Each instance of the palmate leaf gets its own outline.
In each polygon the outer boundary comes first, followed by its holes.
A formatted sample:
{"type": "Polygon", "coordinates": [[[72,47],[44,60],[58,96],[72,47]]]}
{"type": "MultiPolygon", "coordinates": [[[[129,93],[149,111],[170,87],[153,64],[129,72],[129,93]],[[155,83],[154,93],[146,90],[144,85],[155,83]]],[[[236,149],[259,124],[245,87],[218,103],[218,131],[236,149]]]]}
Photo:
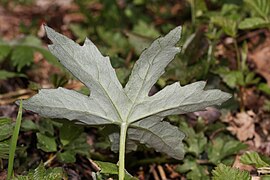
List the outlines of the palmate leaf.
{"type": "Polygon", "coordinates": [[[33,63],[34,54],[35,52],[39,52],[48,62],[56,66],[61,67],[61,65],[57,60],[48,50],[44,49],[41,45],[41,41],[37,38],[33,36],[27,36],[21,39],[12,41],[8,43],[0,40],[0,62],[4,60],[9,56],[12,64],[15,67],[17,67],[17,71],[21,71],[25,66],[28,66],[33,63]]]}
{"type": "MultiPolygon", "coordinates": [[[[177,159],[183,158],[184,154],[182,141],[184,134],[170,124],[162,121],[165,116],[175,114],[181,114],[201,110],[209,106],[218,105],[230,98],[230,95],[219,90],[203,90],[206,82],[198,82],[182,87],[178,82],[168,86],[159,92],[152,96],[148,96],[150,89],[164,72],[166,67],[180,50],[176,45],[180,38],[181,27],[178,27],[168,33],[167,35],[156,40],[142,53],[139,59],[135,64],[128,82],[124,89],[117,78],[115,71],[112,67],[109,58],[102,55],[94,44],[87,38],[83,46],[78,45],[73,41],[49,28],[45,27],[48,36],[53,44],[48,46],[50,50],[68,70],[91,90],[90,96],[86,96],[74,91],[62,88],[54,89],[43,89],[35,96],[23,102],[24,108],[36,112],[43,116],[54,118],[65,118],[71,120],[77,120],[88,125],[110,125],[112,124],[120,126],[126,123],[129,128],[127,134],[129,140],[126,144],[131,142],[132,146],[137,146],[134,142],[138,141],[156,149],[157,150],[168,154],[177,159]]],[[[114,144],[114,148],[120,135],[116,133],[110,137],[114,144]]]]}

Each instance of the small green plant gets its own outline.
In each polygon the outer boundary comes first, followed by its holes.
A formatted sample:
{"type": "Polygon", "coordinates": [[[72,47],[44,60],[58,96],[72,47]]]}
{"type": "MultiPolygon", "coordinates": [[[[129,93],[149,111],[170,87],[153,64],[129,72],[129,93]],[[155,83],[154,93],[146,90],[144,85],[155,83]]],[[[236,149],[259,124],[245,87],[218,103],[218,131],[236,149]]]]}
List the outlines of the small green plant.
{"type": "Polygon", "coordinates": [[[41,42],[39,39],[34,36],[27,36],[23,38],[20,38],[22,39],[12,41],[8,43],[1,40],[0,41],[0,65],[3,63],[7,62],[11,65],[9,66],[16,68],[16,72],[13,72],[5,70],[0,70],[0,79],[4,80],[9,78],[16,77],[27,77],[22,73],[22,69],[33,64],[34,52],[38,52],[43,55],[44,58],[49,62],[57,66],[59,66],[59,64],[56,59],[49,51],[42,47],[41,42]]]}
{"type": "Polygon", "coordinates": [[[14,127],[10,118],[1,117],[0,120],[0,130],[1,128],[0,135],[0,167],[2,167],[2,159],[8,159],[9,149],[9,145],[12,134],[13,129],[14,127]]]}
{"type": "Polygon", "coordinates": [[[176,45],[180,38],[181,27],[177,27],[171,31],[165,36],[157,39],[141,55],[139,59],[135,64],[128,81],[124,89],[117,78],[116,74],[110,63],[109,58],[102,55],[94,44],[87,38],[83,46],[78,45],[73,41],[46,26],[45,28],[49,38],[54,44],[49,45],[49,49],[70,72],[87,86],[91,91],[90,96],[86,96],[74,91],[62,88],[54,89],[42,89],[38,94],[23,102],[24,108],[36,112],[43,116],[54,118],[65,118],[71,120],[76,120],[87,125],[95,125],[112,126],[112,132],[110,138],[113,150],[119,150],[119,180],[123,180],[125,172],[125,150],[136,150],[137,146],[139,142],[155,149],[177,159],[182,159],[184,155],[183,141],[184,135],[178,128],[163,120],[166,116],[174,114],[181,114],[201,110],[209,106],[218,105],[227,100],[232,96],[219,90],[204,90],[206,82],[197,82],[183,87],[177,82],[164,88],[153,96],[148,96],[149,91],[163,73],[166,67],[180,50],[176,45]]]}
{"type": "MultiPolygon", "coordinates": [[[[107,179],[111,178],[116,179],[118,174],[118,166],[116,164],[112,163],[99,161],[95,161],[95,162],[98,166],[100,169],[97,173],[93,173],[93,175],[92,175],[94,180],[100,180],[107,179]]],[[[137,178],[135,178],[126,172],[125,173],[124,179],[127,180],[137,180],[137,178]]]]}
{"type": "Polygon", "coordinates": [[[45,166],[41,163],[38,167],[33,170],[31,170],[26,174],[28,175],[21,175],[14,178],[12,179],[15,180],[50,180],[59,180],[66,179],[66,177],[65,173],[64,173],[62,168],[58,167],[51,168],[45,169],[45,166]]]}
{"type": "Polygon", "coordinates": [[[79,125],[74,125],[74,123],[64,120],[60,122],[53,121],[49,119],[43,119],[37,123],[30,120],[24,120],[22,124],[22,130],[27,131],[34,131],[36,135],[37,139],[37,148],[45,152],[54,154],[43,164],[48,165],[56,159],[61,162],[66,163],[74,163],[76,160],[76,155],[78,154],[82,155],[89,156],[89,151],[90,147],[87,143],[86,135],[87,134],[83,133],[84,128],[79,125]],[[55,138],[56,136],[55,131],[59,132],[59,138],[55,138]],[[69,133],[72,131],[74,133],[69,133]]]}
{"type": "Polygon", "coordinates": [[[176,171],[182,174],[185,174],[187,179],[190,180],[196,179],[197,180],[203,180],[210,179],[209,172],[210,169],[216,167],[219,163],[223,163],[227,165],[232,165],[234,159],[234,155],[247,148],[248,146],[236,140],[228,134],[225,130],[225,125],[219,122],[209,124],[205,127],[205,122],[199,119],[193,128],[188,126],[188,125],[185,121],[181,121],[180,125],[180,129],[189,137],[184,140],[186,147],[186,155],[184,161],[176,167],[176,171]]]}
{"type": "Polygon", "coordinates": [[[213,72],[218,74],[229,87],[237,90],[240,104],[240,110],[243,111],[245,110],[244,101],[244,89],[249,86],[258,84],[260,82],[260,78],[256,77],[255,73],[249,70],[247,63],[247,56],[248,50],[247,43],[243,43],[242,47],[239,46],[237,39],[239,35],[238,32],[239,28],[239,24],[241,21],[241,14],[239,16],[240,6],[232,5],[224,5],[222,8],[221,13],[217,13],[216,16],[211,16],[211,21],[214,25],[219,26],[226,35],[230,37],[232,42],[230,43],[232,48],[235,52],[236,65],[235,69],[230,69],[226,66],[222,65],[217,67],[213,72]]]}
{"type": "Polygon", "coordinates": [[[270,26],[270,2],[267,0],[244,0],[245,3],[248,7],[251,17],[248,17],[244,19],[244,20],[240,22],[239,27],[241,29],[248,29],[265,28],[265,27],[269,28],[270,26]]]}
{"type": "MultiPolygon", "coordinates": [[[[269,157],[261,155],[256,152],[247,152],[240,157],[240,161],[242,164],[251,165],[255,167],[259,176],[260,176],[260,179],[269,179],[270,165],[270,161],[269,157]]],[[[247,180],[251,180],[251,176],[249,172],[240,170],[239,169],[230,167],[223,164],[219,164],[212,173],[213,175],[213,179],[216,180],[223,180],[229,179],[236,180],[240,179],[247,180]]]]}

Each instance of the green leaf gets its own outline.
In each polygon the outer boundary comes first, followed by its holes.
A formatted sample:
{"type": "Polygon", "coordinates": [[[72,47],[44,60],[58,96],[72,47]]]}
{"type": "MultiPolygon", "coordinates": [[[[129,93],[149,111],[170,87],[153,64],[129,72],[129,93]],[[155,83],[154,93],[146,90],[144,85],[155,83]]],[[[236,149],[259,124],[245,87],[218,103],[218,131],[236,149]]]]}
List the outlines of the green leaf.
{"type": "Polygon", "coordinates": [[[42,164],[40,164],[36,169],[32,170],[29,171],[27,175],[21,176],[19,176],[12,179],[15,180],[48,180],[61,180],[67,178],[62,168],[58,167],[51,168],[45,169],[44,165],[42,164]]]}
{"type": "Polygon", "coordinates": [[[33,59],[33,49],[25,46],[16,46],[13,50],[11,57],[12,63],[13,66],[17,66],[17,70],[20,71],[23,67],[28,66],[32,63],[33,59]]]}
{"type": "Polygon", "coordinates": [[[116,174],[117,176],[118,172],[118,167],[117,165],[112,163],[99,161],[95,161],[96,164],[97,162],[97,164],[101,169],[100,173],[107,174],[116,174]]]}
{"type": "Polygon", "coordinates": [[[38,148],[46,152],[53,152],[57,151],[57,145],[55,139],[56,138],[46,136],[46,135],[39,133],[36,134],[38,142],[37,145],[38,148]]]}
{"type": "Polygon", "coordinates": [[[259,77],[254,77],[257,75],[253,72],[247,72],[247,73],[245,77],[245,85],[251,85],[259,83],[260,79],[259,77]]]}
{"type": "Polygon", "coordinates": [[[78,39],[77,38],[77,42],[83,42],[85,38],[89,33],[85,27],[81,24],[71,24],[70,23],[69,28],[72,32],[78,39]]]}
{"type": "Polygon", "coordinates": [[[269,167],[270,165],[268,163],[261,159],[260,155],[256,152],[247,152],[243,155],[242,155],[240,159],[241,163],[249,165],[253,165],[257,168],[264,167],[269,167]]]}
{"type": "Polygon", "coordinates": [[[3,42],[0,41],[0,62],[4,60],[6,59],[4,58],[8,58],[6,57],[10,54],[11,50],[11,47],[7,44],[3,42]]]}
{"type": "Polygon", "coordinates": [[[219,67],[218,69],[214,71],[215,73],[219,74],[219,75],[223,80],[229,87],[234,88],[238,85],[245,85],[244,76],[243,72],[241,71],[234,70],[236,71],[229,70],[229,68],[225,67],[219,67]]]}
{"type": "MultiPolygon", "coordinates": [[[[118,166],[115,164],[109,162],[95,161],[100,168],[100,170],[101,168],[100,173],[104,174],[117,175],[118,175],[118,166]]],[[[130,175],[126,172],[125,175],[125,180],[137,180],[137,178],[135,178],[130,175]]]]}
{"type": "Polygon", "coordinates": [[[0,135],[0,141],[2,141],[8,138],[12,135],[13,131],[13,126],[10,119],[5,118],[1,118],[0,121],[0,130],[1,128],[0,135]]]}
{"type": "Polygon", "coordinates": [[[10,140],[4,140],[6,141],[1,141],[0,144],[0,159],[8,159],[9,155],[10,144],[10,140]]]}
{"type": "Polygon", "coordinates": [[[219,164],[212,173],[213,175],[213,180],[229,180],[227,179],[234,180],[251,180],[251,177],[247,171],[242,171],[238,169],[234,168],[232,168],[223,164],[219,164]]]}
{"type": "Polygon", "coordinates": [[[87,135],[85,133],[81,133],[80,135],[75,138],[75,139],[65,146],[64,145],[63,149],[68,151],[72,151],[77,154],[77,153],[82,155],[89,156],[90,146],[87,142],[87,135]]]}
{"type": "Polygon", "coordinates": [[[4,70],[0,70],[0,80],[4,80],[15,77],[28,77],[26,75],[19,73],[6,71],[4,70]]]}
{"type": "Polygon", "coordinates": [[[180,50],[176,45],[180,38],[181,27],[177,27],[171,31],[165,36],[157,39],[141,55],[139,59],[135,64],[125,88],[123,88],[117,77],[108,57],[104,57],[93,43],[87,38],[83,46],[78,45],[73,41],[49,28],[45,27],[48,37],[54,43],[48,47],[50,50],[68,70],[91,90],[90,96],[86,96],[75,91],[62,88],[54,89],[41,89],[39,93],[28,100],[24,101],[24,107],[29,110],[36,112],[43,116],[54,118],[65,118],[71,120],[77,120],[88,125],[107,125],[114,124],[118,126],[130,127],[127,133],[130,134],[135,133],[135,139],[141,135],[136,133],[147,132],[148,136],[143,138],[142,142],[161,151],[173,156],[174,158],[181,159],[184,155],[182,150],[183,146],[182,142],[183,136],[179,130],[166,123],[159,122],[166,116],[174,114],[181,114],[201,110],[209,106],[218,105],[230,98],[230,95],[219,90],[204,90],[206,82],[198,82],[182,87],[178,82],[168,86],[152,96],[147,96],[150,90],[164,72],[166,67],[180,50]],[[163,150],[156,142],[166,142],[166,140],[172,141],[176,144],[166,146],[163,150]],[[161,133],[160,129],[165,126],[171,129],[167,135],[165,131],[161,133]],[[160,128],[151,128],[150,121],[153,122],[152,126],[156,126],[160,128]],[[177,136],[173,138],[167,137],[173,134],[177,136]]]}
{"type": "Polygon", "coordinates": [[[237,33],[237,22],[234,20],[229,18],[218,16],[213,16],[215,17],[211,17],[211,22],[221,27],[222,27],[222,28],[225,33],[226,34],[232,37],[236,37],[237,33]]]}
{"type": "Polygon", "coordinates": [[[28,66],[33,63],[33,54],[34,52],[38,52],[42,54],[45,59],[50,63],[58,67],[62,68],[62,66],[54,56],[47,50],[42,47],[41,42],[37,37],[31,36],[25,36],[27,37],[11,42],[12,43],[7,43],[0,41],[0,62],[6,58],[9,54],[11,57],[11,62],[13,66],[17,66],[17,70],[20,71],[23,67],[28,66]]]}
{"type": "Polygon", "coordinates": [[[49,134],[47,135],[53,136],[54,134],[53,121],[50,119],[44,119],[38,123],[38,130],[41,132],[39,133],[45,134],[49,134]]]}
{"type": "Polygon", "coordinates": [[[8,124],[12,123],[12,119],[4,117],[0,117],[0,126],[7,124],[8,124]]]}
{"type": "Polygon", "coordinates": [[[270,22],[267,21],[259,17],[253,17],[251,18],[246,18],[242,21],[240,22],[239,27],[241,29],[251,29],[262,28],[269,27],[270,26],[270,22]]]}
{"type": "MultiPolygon", "coordinates": [[[[58,67],[62,68],[62,65],[58,62],[57,58],[50,53],[47,49],[45,49],[41,46],[42,44],[40,40],[37,37],[33,36],[30,35],[23,39],[22,38],[22,42],[20,42],[19,46],[22,46],[26,48],[32,49],[34,51],[41,53],[46,60],[53,65],[57,66],[58,67]]],[[[15,48],[17,47],[16,45],[15,48]]]]}
{"type": "Polygon", "coordinates": [[[223,159],[234,154],[238,153],[239,151],[247,148],[247,145],[233,139],[226,136],[219,136],[221,137],[217,137],[208,145],[207,154],[208,152],[209,161],[215,164],[216,164],[220,163],[223,159]]]}
{"type": "Polygon", "coordinates": [[[37,131],[38,129],[38,125],[36,124],[31,120],[23,120],[21,126],[22,130],[27,131],[31,131],[32,130],[37,131]]]}
{"type": "Polygon", "coordinates": [[[184,159],[184,163],[176,167],[176,171],[180,173],[186,173],[187,180],[188,179],[195,180],[205,180],[209,179],[207,167],[206,166],[202,166],[197,163],[195,159],[189,156],[184,159]]]}
{"type": "Polygon", "coordinates": [[[138,54],[138,55],[150,45],[153,40],[153,39],[146,37],[130,32],[126,32],[124,33],[128,36],[128,40],[130,44],[134,47],[136,54],[138,54]]]}
{"type": "Polygon", "coordinates": [[[267,19],[269,15],[270,11],[270,2],[267,0],[244,0],[244,1],[251,9],[253,11],[257,14],[265,19],[267,19]]]}
{"type": "Polygon", "coordinates": [[[136,25],[135,25],[133,29],[133,33],[144,36],[145,37],[152,38],[154,39],[160,36],[160,34],[155,28],[152,24],[147,23],[141,20],[140,19],[136,25]]]}
{"type": "Polygon", "coordinates": [[[62,153],[58,152],[57,155],[57,157],[61,162],[66,163],[72,163],[76,162],[76,158],[75,155],[77,154],[72,151],[66,151],[64,152],[60,152],[62,153]]]}
{"type": "Polygon", "coordinates": [[[109,54],[112,55],[118,53],[125,53],[128,49],[128,42],[127,40],[122,33],[119,32],[107,31],[106,30],[104,27],[105,26],[100,26],[97,28],[97,32],[102,41],[106,43],[106,44],[110,46],[110,50],[109,54]]]}
{"type": "Polygon", "coordinates": [[[59,129],[60,135],[60,140],[63,146],[65,146],[69,144],[69,143],[73,141],[80,136],[83,131],[83,128],[79,126],[77,126],[71,123],[63,123],[62,127],[59,129]]]}
{"type": "Polygon", "coordinates": [[[270,88],[268,84],[266,83],[261,83],[258,85],[258,89],[268,95],[270,95],[270,88]]]}
{"type": "Polygon", "coordinates": [[[185,141],[187,144],[187,150],[185,150],[189,153],[195,154],[198,157],[200,153],[202,153],[205,149],[205,147],[207,143],[207,139],[204,134],[203,132],[197,133],[195,133],[194,129],[190,127],[189,128],[187,124],[182,123],[182,126],[180,128],[186,135],[187,136],[185,140],[185,141]]]}

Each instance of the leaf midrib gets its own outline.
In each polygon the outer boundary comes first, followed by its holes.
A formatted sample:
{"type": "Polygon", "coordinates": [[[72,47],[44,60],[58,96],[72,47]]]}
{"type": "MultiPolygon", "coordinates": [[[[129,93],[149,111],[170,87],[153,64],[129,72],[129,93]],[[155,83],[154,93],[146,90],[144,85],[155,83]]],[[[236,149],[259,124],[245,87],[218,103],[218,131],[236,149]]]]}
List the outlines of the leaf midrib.
{"type": "Polygon", "coordinates": [[[199,104],[203,102],[203,103],[215,101],[216,100],[207,101],[203,100],[198,102],[193,103],[181,104],[177,106],[171,106],[167,108],[163,109],[165,110],[160,110],[160,109],[147,114],[144,114],[142,117],[136,118],[130,123],[134,123],[140,120],[154,115],[160,113],[170,110],[174,109],[178,109],[183,107],[188,106],[199,104]]]}
{"type": "MultiPolygon", "coordinates": [[[[149,66],[151,65],[149,65],[146,72],[145,78],[143,79],[143,83],[142,83],[140,88],[137,93],[135,98],[130,109],[127,117],[127,121],[128,121],[132,111],[133,110],[135,105],[137,105],[137,99],[139,95],[146,80],[146,78],[151,67],[149,66]]],[[[164,48],[160,49],[157,53],[152,59],[151,64],[152,64],[155,58],[160,54],[163,49],[164,48]]]]}
{"type": "MultiPolygon", "coordinates": [[[[143,79],[143,83],[142,83],[140,88],[136,95],[135,99],[134,100],[130,109],[129,110],[128,115],[126,121],[129,123],[131,123],[135,121],[129,122],[129,119],[133,111],[134,107],[137,103],[136,104],[137,100],[137,99],[139,95],[146,80],[146,78],[148,74],[150,67],[150,65],[149,65],[146,72],[145,78],[143,79]]],[[[152,59],[151,64],[152,64],[155,58],[166,48],[173,38],[175,36],[172,36],[170,40],[167,42],[166,46],[163,46],[161,47],[160,42],[162,40],[158,39],[157,40],[157,41],[161,48],[160,47],[160,49],[157,53],[152,59]]],[[[166,37],[162,37],[163,39],[166,37]]],[[[175,34],[177,33],[176,31],[175,34]]]]}

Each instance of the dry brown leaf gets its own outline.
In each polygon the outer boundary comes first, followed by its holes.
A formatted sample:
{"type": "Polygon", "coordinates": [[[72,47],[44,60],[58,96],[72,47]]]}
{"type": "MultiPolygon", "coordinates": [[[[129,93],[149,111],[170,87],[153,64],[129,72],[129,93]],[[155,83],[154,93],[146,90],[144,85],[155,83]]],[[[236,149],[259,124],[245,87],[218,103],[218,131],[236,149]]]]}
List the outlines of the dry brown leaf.
{"type": "Polygon", "coordinates": [[[243,94],[243,96],[244,104],[247,109],[251,109],[255,112],[257,112],[261,109],[264,104],[264,97],[259,95],[257,91],[258,91],[256,87],[251,87],[253,88],[244,88],[242,92],[243,94]]]}
{"type": "Polygon", "coordinates": [[[0,171],[0,180],[6,180],[7,176],[7,174],[6,170],[2,170],[4,171],[0,171]]]}
{"type": "Polygon", "coordinates": [[[270,39],[267,39],[264,43],[256,48],[249,56],[253,63],[255,64],[256,68],[256,72],[263,76],[266,80],[268,85],[270,86],[270,39]]]}
{"type": "Polygon", "coordinates": [[[244,164],[241,163],[240,160],[241,155],[237,155],[235,158],[235,160],[232,167],[237,168],[241,170],[249,171],[250,172],[256,170],[253,166],[244,164]]]}
{"type": "Polygon", "coordinates": [[[245,141],[254,137],[255,135],[255,122],[256,116],[254,112],[252,111],[249,111],[245,112],[241,112],[237,114],[236,113],[236,117],[231,116],[230,119],[226,120],[228,121],[230,125],[227,129],[233,134],[241,141],[245,141]]]}

